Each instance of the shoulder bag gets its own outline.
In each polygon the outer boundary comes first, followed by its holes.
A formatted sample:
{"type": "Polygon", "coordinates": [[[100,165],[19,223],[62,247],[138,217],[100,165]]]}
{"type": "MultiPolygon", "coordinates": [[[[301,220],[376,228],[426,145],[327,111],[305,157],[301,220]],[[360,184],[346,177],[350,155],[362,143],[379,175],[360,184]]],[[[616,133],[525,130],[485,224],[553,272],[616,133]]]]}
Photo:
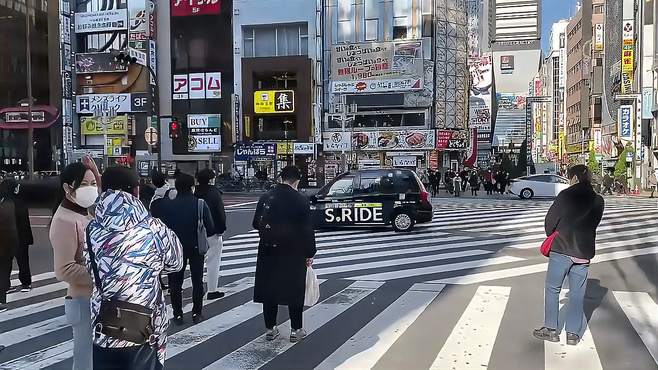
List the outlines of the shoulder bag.
{"type": "Polygon", "coordinates": [[[559,234],[559,233],[556,229],[552,234],[547,237],[542,243],[540,247],[540,253],[548,258],[552,247],[552,245],[555,239],[559,234]]]}
{"type": "Polygon", "coordinates": [[[199,254],[203,256],[206,254],[209,249],[209,246],[207,236],[207,231],[204,222],[204,215],[205,201],[202,199],[198,199],[198,213],[197,236],[197,246],[199,254]]]}
{"type": "Polygon", "coordinates": [[[147,307],[140,305],[115,299],[107,299],[103,298],[101,282],[93,250],[90,241],[89,233],[87,230],[87,243],[90,262],[94,276],[95,285],[98,290],[101,301],[100,308],[96,319],[93,323],[94,333],[97,335],[102,334],[110,338],[134,343],[138,345],[148,344],[153,345],[157,344],[157,339],[152,321],[153,310],[147,307]]]}

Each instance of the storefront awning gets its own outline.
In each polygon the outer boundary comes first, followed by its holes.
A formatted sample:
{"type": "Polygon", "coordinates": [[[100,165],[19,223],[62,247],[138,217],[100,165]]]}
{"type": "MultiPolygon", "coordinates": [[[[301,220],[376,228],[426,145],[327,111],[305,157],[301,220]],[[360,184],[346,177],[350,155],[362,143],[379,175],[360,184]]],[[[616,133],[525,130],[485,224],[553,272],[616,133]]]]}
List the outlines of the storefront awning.
{"type": "MultiPolygon", "coordinates": [[[[28,107],[12,107],[0,109],[0,128],[5,129],[28,129],[28,107]]],[[[47,128],[56,122],[59,116],[58,109],[52,106],[37,105],[37,106],[32,107],[32,124],[33,128],[47,128]]]]}

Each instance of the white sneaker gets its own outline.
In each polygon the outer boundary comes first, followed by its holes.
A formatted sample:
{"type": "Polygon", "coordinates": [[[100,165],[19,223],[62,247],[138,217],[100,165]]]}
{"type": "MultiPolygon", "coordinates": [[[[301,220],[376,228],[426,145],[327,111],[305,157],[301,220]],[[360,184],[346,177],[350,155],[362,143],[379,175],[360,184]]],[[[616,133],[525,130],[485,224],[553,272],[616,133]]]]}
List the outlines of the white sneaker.
{"type": "Polygon", "coordinates": [[[8,307],[6,303],[0,303],[0,313],[4,312],[8,310],[8,307]]]}
{"type": "Polygon", "coordinates": [[[279,336],[280,333],[278,328],[279,327],[275,326],[271,329],[267,329],[266,334],[266,340],[271,341],[275,339],[279,336]]]}
{"type": "Polygon", "coordinates": [[[307,336],[307,332],[302,328],[299,329],[291,331],[290,340],[291,344],[292,343],[298,342],[298,341],[303,339],[307,336]]]}

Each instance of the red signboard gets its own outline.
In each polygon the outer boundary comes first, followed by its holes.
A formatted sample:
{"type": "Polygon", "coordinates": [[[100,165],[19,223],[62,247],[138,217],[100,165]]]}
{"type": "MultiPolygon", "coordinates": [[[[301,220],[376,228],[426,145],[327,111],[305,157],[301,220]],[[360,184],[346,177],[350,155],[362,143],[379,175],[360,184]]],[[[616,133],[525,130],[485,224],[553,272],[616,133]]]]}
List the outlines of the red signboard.
{"type": "Polygon", "coordinates": [[[220,14],[221,6],[220,0],[171,0],[171,15],[175,17],[180,16],[210,15],[216,15],[220,14]]]}

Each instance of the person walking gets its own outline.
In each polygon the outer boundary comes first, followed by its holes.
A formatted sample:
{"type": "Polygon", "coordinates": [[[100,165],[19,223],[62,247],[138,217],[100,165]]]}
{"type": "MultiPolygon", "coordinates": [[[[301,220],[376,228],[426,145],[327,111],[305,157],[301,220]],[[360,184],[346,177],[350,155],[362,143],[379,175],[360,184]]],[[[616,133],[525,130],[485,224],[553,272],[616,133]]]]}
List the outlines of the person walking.
{"type": "Polygon", "coordinates": [[[176,177],[175,187],[178,194],[175,199],[164,202],[158,202],[153,205],[151,210],[152,216],[162,220],[166,226],[173,230],[180,240],[183,248],[183,267],[179,271],[171,272],[168,277],[169,289],[174,318],[173,322],[177,325],[184,325],[182,301],[182,289],[186,265],[190,266],[193,296],[192,322],[196,324],[204,320],[202,313],[204,291],[203,280],[205,248],[199,248],[198,227],[201,221],[205,227],[207,238],[216,234],[212,214],[206,202],[194,196],[194,189],[195,180],[193,176],[182,173],[176,177]],[[199,220],[200,211],[203,219],[199,220]]]}
{"type": "Polygon", "coordinates": [[[455,197],[459,197],[462,190],[462,179],[461,175],[455,175],[453,178],[453,185],[454,193],[455,197]]]}
{"type": "Polygon", "coordinates": [[[436,196],[439,192],[440,184],[442,175],[440,171],[436,169],[435,173],[435,177],[434,182],[430,185],[432,186],[433,196],[436,196]]]}
{"type": "Polygon", "coordinates": [[[468,184],[469,174],[468,170],[465,168],[461,171],[459,172],[459,176],[461,180],[461,187],[462,185],[461,191],[464,192],[466,191],[466,188],[468,184]]]}
{"type": "Polygon", "coordinates": [[[49,237],[53,250],[55,276],[58,280],[68,283],[67,295],[64,300],[64,307],[66,322],[72,327],[73,335],[73,370],[87,370],[93,367],[92,323],[90,305],[90,299],[93,287],[92,277],[88,271],[83,252],[85,241],[85,231],[90,221],[88,210],[95,202],[99,195],[98,185],[101,179],[93,159],[86,157],[82,162],[76,162],[69,165],[61,172],[60,179],[62,190],[62,200],[54,214],[50,226],[49,237]]]}
{"type": "Polygon", "coordinates": [[[204,200],[208,206],[211,213],[214,225],[214,234],[208,238],[209,249],[206,256],[207,272],[207,300],[222,298],[225,294],[217,290],[220,268],[223,243],[222,235],[226,230],[226,214],[221,191],[215,187],[215,181],[216,175],[214,171],[210,169],[204,169],[197,174],[197,180],[198,184],[195,191],[195,196],[204,200]]]}
{"type": "Polygon", "coordinates": [[[606,172],[604,176],[602,182],[603,184],[603,188],[602,195],[607,195],[605,194],[613,195],[613,191],[612,189],[614,185],[614,178],[609,174],[611,173],[606,172]]]}
{"type": "Polygon", "coordinates": [[[436,192],[434,187],[437,180],[437,177],[438,171],[434,171],[433,169],[430,169],[428,175],[429,187],[426,189],[431,192],[432,197],[436,197],[436,192]]]}
{"type": "Polygon", "coordinates": [[[493,174],[490,168],[489,170],[487,170],[484,176],[484,185],[486,192],[487,195],[493,195],[493,191],[494,183],[493,174]]]}
{"type": "Polygon", "coordinates": [[[0,312],[4,312],[8,309],[7,302],[7,294],[10,289],[10,282],[13,257],[18,248],[19,242],[19,237],[17,223],[15,218],[16,214],[12,193],[13,187],[10,179],[5,179],[0,185],[0,219],[4,221],[0,223],[0,235],[3,235],[0,239],[0,312]]]}
{"type": "Polygon", "coordinates": [[[172,189],[167,181],[166,175],[159,171],[155,170],[152,174],[152,183],[156,188],[152,197],[149,203],[149,211],[154,203],[162,199],[174,199],[176,191],[172,189]]]}
{"type": "Polygon", "coordinates": [[[473,196],[477,196],[477,191],[479,190],[480,186],[480,179],[476,172],[474,171],[473,171],[470,176],[468,181],[471,189],[471,195],[473,196]]]}
{"type": "Polygon", "coordinates": [[[139,190],[137,175],[130,168],[110,167],[102,175],[102,194],[93,212],[93,217],[87,228],[87,248],[94,285],[91,301],[94,346],[93,351],[93,370],[159,370],[164,368],[168,321],[165,297],[159,282],[159,273],[180,271],[183,266],[183,248],[175,233],[158,220],[152,217],[138,198],[139,190]]]}
{"type": "Polygon", "coordinates": [[[655,170],[651,169],[649,171],[649,181],[648,181],[651,192],[650,198],[654,198],[654,194],[658,185],[658,181],[655,170]]]}
{"type": "Polygon", "coordinates": [[[260,239],[258,249],[255,279],[254,302],[263,303],[263,312],[266,330],[266,339],[271,341],[278,337],[280,333],[277,324],[278,305],[287,305],[291,323],[290,342],[296,342],[306,337],[306,332],[303,328],[303,320],[302,316],[305,293],[306,269],[312,265],[316,250],[315,237],[308,199],[297,190],[301,177],[301,171],[296,166],[286,166],[281,173],[281,182],[260,198],[253,220],[252,225],[258,231],[260,239]]]}
{"type": "Polygon", "coordinates": [[[13,255],[19,270],[19,276],[20,286],[11,287],[8,292],[9,293],[20,291],[23,292],[30,292],[32,280],[29,261],[29,247],[34,243],[32,230],[30,224],[29,213],[28,208],[20,193],[21,185],[14,178],[4,180],[6,188],[6,196],[13,201],[15,213],[12,218],[16,223],[19,244],[13,255]]]}
{"type": "Polygon", "coordinates": [[[566,277],[569,282],[569,299],[566,315],[566,339],[568,345],[577,345],[584,327],[583,318],[583,303],[586,290],[589,263],[595,254],[595,242],[597,229],[602,219],[604,208],[604,199],[594,191],[591,184],[591,172],[586,165],[575,165],[569,169],[567,174],[571,184],[569,188],[561,192],[551,206],[545,218],[545,231],[547,236],[557,233],[551,247],[545,283],[545,299],[544,326],[533,331],[534,338],[555,342],[559,341],[558,317],[559,313],[559,294],[566,277]]]}

